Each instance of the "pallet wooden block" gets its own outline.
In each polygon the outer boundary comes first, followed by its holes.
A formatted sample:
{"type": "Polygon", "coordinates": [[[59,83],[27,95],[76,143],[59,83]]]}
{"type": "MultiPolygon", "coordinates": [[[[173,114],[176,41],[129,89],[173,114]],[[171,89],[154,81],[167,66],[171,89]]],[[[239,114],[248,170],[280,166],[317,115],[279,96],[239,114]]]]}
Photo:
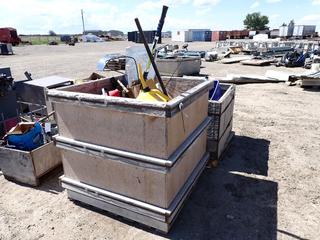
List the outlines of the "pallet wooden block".
{"type": "Polygon", "coordinates": [[[53,142],[51,142],[31,151],[24,151],[2,147],[0,147],[0,168],[3,174],[7,179],[11,179],[28,185],[35,186],[39,186],[39,178],[55,168],[61,164],[61,159],[60,150],[55,147],[53,142]]]}

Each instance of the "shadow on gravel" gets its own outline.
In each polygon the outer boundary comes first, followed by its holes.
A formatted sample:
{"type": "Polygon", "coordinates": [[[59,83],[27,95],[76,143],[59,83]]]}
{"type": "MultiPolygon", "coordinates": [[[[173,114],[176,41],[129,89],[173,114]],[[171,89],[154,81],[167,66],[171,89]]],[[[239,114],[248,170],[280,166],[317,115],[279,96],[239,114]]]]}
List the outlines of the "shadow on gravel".
{"type": "Polygon", "coordinates": [[[63,170],[62,166],[60,166],[58,167],[52,171],[40,178],[40,186],[36,188],[39,190],[48,192],[53,194],[57,194],[65,190],[62,188],[59,182],[59,178],[62,174],[63,176],[63,170]]]}
{"type": "Polygon", "coordinates": [[[264,139],[256,139],[248,137],[239,136],[235,136],[232,141],[227,153],[217,169],[206,169],[204,172],[170,232],[166,237],[170,239],[224,239],[228,240],[235,239],[239,240],[244,239],[264,239],[268,240],[277,239],[277,199],[278,185],[276,182],[244,176],[240,173],[252,173],[266,176],[268,171],[269,146],[270,142],[264,139]]]}
{"type": "Polygon", "coordinates": [[[263,139],[256,139],[244,136],[234,136],[234,137],[224,159],[224,165],[228,171],[234,171],[251,174],[255,174],[259,175],[268,176],[268,171],[269,149],[270,141],[263,139]]]}
{"type": "MultiPolygon", "coordinates": [[[[64,190],[61,186],[59,182],[59,177],[63,174],[63,170],[62,166],[58,166],[53,170],[43,176],[39,178],[40,184],[38,187],[27,185],[29,184],[22,183],[10,177],[3,176],[7,179],[7,180],[23,187],[36,189],[39,190],[48,192],[54,194],[58,194],[64,190]]],[[[1,173],[0,171],[0,176],[3,175],[2,171],[1,173]]]]}

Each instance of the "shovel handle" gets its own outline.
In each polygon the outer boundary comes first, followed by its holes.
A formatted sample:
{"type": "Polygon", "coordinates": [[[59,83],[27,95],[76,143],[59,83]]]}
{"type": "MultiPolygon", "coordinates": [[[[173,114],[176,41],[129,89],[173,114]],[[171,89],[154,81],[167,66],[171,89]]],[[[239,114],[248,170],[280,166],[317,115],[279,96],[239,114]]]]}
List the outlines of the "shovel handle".
{"type": "Polygon", "coordinates": [[[160,18],[157,29],[157,34],[159,38],[161,36],[161,32],[163,27],[165,18],[168,10],[168,6],[166,6],[164,5],[162,9],[161,17],[160,18]]]}
{"type": "Polygon", "coordinates": [[[143,31],[138,18],[135,18],[135,22],[137,26],[138,30],[143,42],[149,58],[150,60],[156,75],[161,87],[163,93],[168,96],[167,92],[161,77],[156,64],[154,60],[154,58],[151,52],[147,42],[144,35],[143,31]]]}

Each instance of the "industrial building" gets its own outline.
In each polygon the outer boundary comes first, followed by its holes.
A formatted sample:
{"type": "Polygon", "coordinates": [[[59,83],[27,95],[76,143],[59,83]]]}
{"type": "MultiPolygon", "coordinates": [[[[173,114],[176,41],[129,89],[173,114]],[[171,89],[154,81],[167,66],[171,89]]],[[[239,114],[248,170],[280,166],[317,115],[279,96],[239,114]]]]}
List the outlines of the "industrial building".
{"type": "MultiPolygon", "coordinates": [[[[137,43],[143,43],[142,39],[138,31],[130,31],[132,32],[128,32],[127,37],[128,35],[128,41],[131,41],[137,43]]],[[[155,30],[152,30],[148,31],[143,31],[145,37],[147,42],[150,43],[152,43],[154,38],[156,34],[156,32],[155,30]]],[[[161,37],[160,37],[158,41],[158,43],[160,43],[162,42],[161,37]]]]}
{"type": "Polygon", "coordinates": [[[223,41],[227,39],[242,39],[249,38],[249,31],[247,30],[233,30],[229,31],[212,31],[212,34],[211,41],[223,41]]]}
{"type": "Polygon", "coordinates": [[[173,31],[172,34],[172,41],[186,42],[201,41],[211,41],[211,37],[212,33],[210,29],[188,29],[186,30],[181,30],[173,31]]]}
{"type": "Polygon", "coordinates": [[[316,25],[295,25],[293,21],[291,21],[288,25],[284,24],[283,25],[279,27],[279,37],[284,38],[298,38],[302,39],[307,37],[311,37],[315,35],[316,33],[316,25]]]}

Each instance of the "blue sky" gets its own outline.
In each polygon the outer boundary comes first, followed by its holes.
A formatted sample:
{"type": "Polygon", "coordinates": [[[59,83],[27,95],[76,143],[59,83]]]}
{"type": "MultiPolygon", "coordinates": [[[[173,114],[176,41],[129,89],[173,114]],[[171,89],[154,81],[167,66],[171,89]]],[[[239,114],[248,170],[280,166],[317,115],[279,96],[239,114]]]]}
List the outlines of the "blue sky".
{"type": "Polygon", "coordinates": [[[269,16],[269,27],[276,28],[284,22],[288,22],[293,18],[297,24],[313,24],[317,25],[317,30],[320,31],[320,0],[217,0],[158,0],[152,1],[132,0],[130,1],[118,0],[17,0],[13,1],[1,0],[1,8],[0,21],[1,27],[11,26],[17,28],[19,34],[46,34],[49,30],[53,30],[57,33],[78,33],[82,32],[80,10],[84,8],[86,29],[97,29],[108,30],[115,29],[125,31],[136,30],[134,22],[134,17],[139,17],[142,27],[146,30],[154,29],[156,28],[162,5],[167,4],[169,8],[164,28],[164,30],[172,30],[194,28],[208,28],[214,30],[222,30],[243,29],[243,20],[247,13],[258,11],[265,15],[269,16]]]}

